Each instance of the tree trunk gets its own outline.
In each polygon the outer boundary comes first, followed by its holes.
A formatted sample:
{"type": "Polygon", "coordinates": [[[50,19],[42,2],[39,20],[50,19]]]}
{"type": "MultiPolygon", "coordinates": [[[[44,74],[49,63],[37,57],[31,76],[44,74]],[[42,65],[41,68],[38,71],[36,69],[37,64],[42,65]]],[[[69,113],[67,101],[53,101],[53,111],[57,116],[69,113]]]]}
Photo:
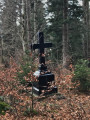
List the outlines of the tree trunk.
{"type": "MultiPolygon", "coordinates": [[[[89,22],[88,27],[89,25],[88,30],[89,34],[88,41],[88,58],[90,63],[90,7],[89,9],[88,13],[89,11],[88,16],[89,17],[88,20],[89,22]]],[[[88,3],[89,5],[89,2],[88,3]]]]}
{"type": "Polygon", "coordinates": [[[2,57],[4,57],[3,53],[4,47],[4,42],[2,37],[1,39],[1,63],[4,63],[4,58],[2,57]]]}
{"type": "Polygon", "coordinates": [[[36,39],[36,27],[37,29],[36,24],[36,6],[37,2],[38,1],[34,0],[34,43],[36,39]]]}
{"type": "Polygon", "coordinates": [[[25,25],[24,22],[25,24],[24,18],[25,8],[24,10],[25,5],[25,1],[23,0],[22,1],[22,14],[21,12],[22,16],[21,21],[22,25],[21,32],[22,35],[21,36],[22,46],[23,50],[23,54],[25,54],[25,49],[26,51],[25,44],[25,40],[24,42],[25,38],[24,40],[25,36],[24,37],[25,33],[25,27],[24,29],[25,25]]]}
{"type": "Polygon", "coordinates": [[[63,67],[67,68],[68,66],[69,59],[69,55],[68,51],[69,53],[68,42],[68,20],[67,22],[68,18],[68,0],[63,0],[63,33],[62,37],[63,41],[63,52],[62,50],[63,54],[63,67]]]}
{"type": "Polygon", "coordinates": [[[85,30],[84,39],[84,48],[83,46],[84,50],[83,49],[84,53],[84,56],[87,60],[88,58],[89,56],[90,58],[90,48],[89,35],[90,37],[89,33],[90,35],[89,28],[90,26],[89,21],[90,23],[89,16],[89,1],[85,0],[83,0],[83,4],[84,14],[84,26],[85,30]]]}
{"type": "Polygon", "coordinates": [[[31,42],[31,31],[30,33],[31,29],[30,31],[31,26],[30,28],[30,22],[31,10],[31,5],[30,0],[26,0],[26,16],[27,20],[26,18],[27,27],[26,25],[27,30],[26,28],[27,32],[27,43],[28,47],[31,42]]]}

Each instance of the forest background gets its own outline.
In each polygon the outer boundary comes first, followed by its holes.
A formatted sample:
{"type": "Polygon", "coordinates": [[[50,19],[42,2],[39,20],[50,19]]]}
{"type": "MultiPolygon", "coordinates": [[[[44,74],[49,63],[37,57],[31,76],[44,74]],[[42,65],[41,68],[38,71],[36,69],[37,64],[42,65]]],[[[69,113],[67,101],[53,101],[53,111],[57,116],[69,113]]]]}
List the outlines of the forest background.
{"type": "Polygon", "coordinates": [[[10,56],[15,57],[16,61],[20,61],[18,59],[23,55],[25,55],[25,51],[30,51],[30,44],[33,43],[37,43],[37,35],[38,31],[43,31],[45,35],[45,41],[50,41],[54,44],[53,48],[48,50],[47,55],[50,57],[48,58],[52,60],[55,62],[63,63],[63,66],[67,66],[72,62],[74,63],[79,59],[83,58],[88,59],[90,56],[90,48],[89,31],[90,21],[89,4],[89,0],[85,0],[81,1],[83,3],[81,4],[80,5],[80,1],[74,0],[68,0],[68,2],[59,0],[56,1],[50,0],[47,1],[46,4],[38,0],[33,1],[33,0],[30,1],[26,0],[27,1],[19,0],[20,1],[15,0],[9,1],[11,0],[4,0],[2,5],[2,1],[0,7],[1,8],[0,13],[0,59],[1,63],[8,63],[9,61],[10,56]]]}
{"type": "Polygon", "coordinates": [[[0,2],[0,119],[12,120],[16,120],[21,119],[19,120],[27,119],[25,120],[49,119],[53,120],[54,119],[69,120],[67,119],[76,120],[89,120],[90,116],[90,109],[87,107],[90,106],[90,97],[89,93],[90,89],[90,29],[90,9],[89,0],[49,0],[45,1],[39,0],[4,0],[0,2]],[[28,89],[27,84],[29,80],[30,83],[34,79],[33,74],[37,69],[38,65],[38,51],[31,51],[30,45],[33,43],[37,43],[38,41],[37,35],[41,30],[44,34],[44,38],[46,42],[53,42],[53,47],[45,50],[47,66],[54,72],[56,81],[56,85],[58,86],[58,93],[53,96],[43,98],[42,96],[38,97],[32,97],[30,93],[31,89],[30,86],[28,89]],[[32,102],[34,107],[32,112],[32,102]]]}

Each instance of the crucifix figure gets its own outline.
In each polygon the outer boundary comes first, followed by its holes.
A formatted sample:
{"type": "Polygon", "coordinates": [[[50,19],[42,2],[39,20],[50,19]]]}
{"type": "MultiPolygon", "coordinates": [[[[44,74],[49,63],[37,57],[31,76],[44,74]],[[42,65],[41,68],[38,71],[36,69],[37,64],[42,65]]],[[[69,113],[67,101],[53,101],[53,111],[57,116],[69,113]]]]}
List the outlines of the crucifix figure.
{"type": "Polygon", "coordinates": [[[47,48],[52,47],[52,43],[44,43],[44,37],[43,32],[39,32],[38,34],[38,38],[39,42],[38,40],[39,43],[37,44],[33,44],[31,45],[31,49],[36,50],[34,49],[39,49],[39,62],[40,64],[44,64],[45,66],[45,59],[44,48],[47,48]]]}

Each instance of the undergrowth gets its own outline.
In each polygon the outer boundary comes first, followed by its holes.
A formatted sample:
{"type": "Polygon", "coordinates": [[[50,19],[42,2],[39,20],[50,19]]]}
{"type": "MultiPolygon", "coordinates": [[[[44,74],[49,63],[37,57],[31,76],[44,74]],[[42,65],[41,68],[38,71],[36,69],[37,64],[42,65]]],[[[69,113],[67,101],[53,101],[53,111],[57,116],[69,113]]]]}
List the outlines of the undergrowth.
{"type": "Polygon", "coordinates": [[[90,68],[88,66],[88,61],[86,60],[81,60],[83,59],[79,60],[75,66],[74,75],[72,81],[74,84],[74,86],[78,88],[78,90],[83,91],[89,91],[90,89],[90,68]]]}

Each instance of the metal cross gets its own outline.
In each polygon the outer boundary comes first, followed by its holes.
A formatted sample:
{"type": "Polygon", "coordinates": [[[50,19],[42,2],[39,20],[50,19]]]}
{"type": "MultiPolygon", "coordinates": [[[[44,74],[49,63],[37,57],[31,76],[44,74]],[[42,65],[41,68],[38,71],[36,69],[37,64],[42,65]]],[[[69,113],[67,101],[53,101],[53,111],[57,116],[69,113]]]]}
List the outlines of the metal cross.
{"type": "Polygon", "coordinates": [[[44,37],[43,32],[39,32],[38,35],[39,39],[38,37],[39,41],[39,43],[37,44],[33,44],[31,45],[31,49],[36,50],[34,49],[39,49],[39,53],[40,53],[39,57],[40,59],[39,60],[40,64],[44,63],[45,65],[45,59],[44,52],[44,48],[47,48],[52,47],[52,43],[44,43],[44,37]]]}

